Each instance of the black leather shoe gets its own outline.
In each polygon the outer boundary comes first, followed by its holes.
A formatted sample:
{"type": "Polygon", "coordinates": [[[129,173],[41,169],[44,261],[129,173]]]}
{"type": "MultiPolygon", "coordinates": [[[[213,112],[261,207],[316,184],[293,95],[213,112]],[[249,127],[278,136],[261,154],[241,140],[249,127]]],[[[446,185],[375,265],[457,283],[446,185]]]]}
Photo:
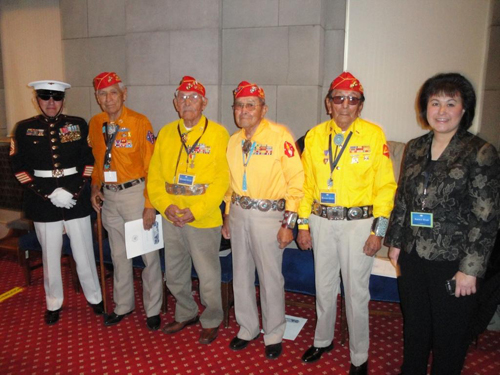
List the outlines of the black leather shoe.
{"type": "Polygon", "coordinates": [[[350,369],[349,371],[349,375],[367,375],[368,371],[368,363],[366,360],[366,362],[359,366],[355,366],[351,363],[350,369]]]}
{"type": "Polygon", "coordinates": [[[251,341],[255,340],[260,336],[260,332],[258,335],[251,340],[244,340],[237,337],[233,338],[229,346],[230,349],[236,351],[242,350],[246,348],[250,342],[251,341]]]}
{"type": "Polygon", "coordinates": [[[57,323],[59,319],[59,314],[61,310],[62,309],[57,309],[59,310],[50,311],[52,310],[47,310],[45,314],[45,321],[47,325],[53,325],[57,323]]]}
{"type": "Polygon", "coordinates": [[[112,326],[117,324],[121,322],[121,321],[125,316],[129,315],[134,311],[131,311],[127,313],[122,315],[119,315],[113,312],[112,314],[108,315],[105,316],[104,321],[104,325],[107,326],[112,326]]]}
{"type": "Polygon", "coordinates": [[[157,316],[148,317],[146,322],[147,324],[148,329],[155,331],[159,329],[161,324],[161,320],[160,315],[155,315],[157,316]]]}
{"type": "Polygon", "coordinates": [[[281,355],[282,351],[282,344],[281,342],[279,343],[270,345],[266,345],[265,350],[265,352],[266,358],[271,359],[276,359],[281,355]]]}
{"type": "Polygon", "coordinates": [[[104,306],[102,300],[101,302],[97,304],[93,304],[89,303],[88,304],[93,310],[93,312],[97,315],[103,315],[104,313],[104,306]]]}
{"type": "Polygon", "coordinates": [[[332,342],[329,346],[325,347],[318,347],[312,346],[306,351],[302,357],[302,361],[306,363],[312,363],[318,361],[321,357],[323,353],[328,352],[332,350],[334,346],[332,342]]]}

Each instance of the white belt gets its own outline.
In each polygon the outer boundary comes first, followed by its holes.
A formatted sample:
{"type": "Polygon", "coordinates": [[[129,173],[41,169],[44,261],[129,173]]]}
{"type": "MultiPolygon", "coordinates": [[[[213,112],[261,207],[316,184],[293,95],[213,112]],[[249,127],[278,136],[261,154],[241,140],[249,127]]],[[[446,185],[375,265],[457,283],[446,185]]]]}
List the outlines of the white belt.
{"type": "Polygon", "coordinates": [[[71,168],[62,169],[46,170],[34,170],[34,177],[51,178],[58,178],[66,176],[69,176],[78,173],[76,166],[71,168]]]}

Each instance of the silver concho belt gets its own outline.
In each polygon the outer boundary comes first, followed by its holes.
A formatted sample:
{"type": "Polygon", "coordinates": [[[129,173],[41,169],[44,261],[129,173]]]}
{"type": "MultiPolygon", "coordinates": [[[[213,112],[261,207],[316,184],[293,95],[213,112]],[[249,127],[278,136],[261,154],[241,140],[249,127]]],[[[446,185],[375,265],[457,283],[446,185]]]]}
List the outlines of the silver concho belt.
{"type": "Polygon", "coordinates": [[[238,205],[244,209],[256,209],[263,212],[266,212],[270,210],[277,211],[285,211],[285,199],[274,200],[264,199],[253,199],[247,196],[240,196],[234,193],[233,192],[231,199],[231,203],[238,205]]]}
{"type": "Polygon", "coordinates": [[[316,202],[312,206],[312,213],[318,216],[325,218],[329,220],[355,220],[364,219],[368,218],[373,217],[373,205],[367,206],[348,207],[338,206],[326,206],[316,202]]]}
{"type": "Polygon", "coordinates": [[[171,184],[166,181],[165,186],[166,192],[173,195],[191,196],[200,195],[204,194],[209,185],[207,184],[198,184],[190,186],[175,184],[171,184]]]}

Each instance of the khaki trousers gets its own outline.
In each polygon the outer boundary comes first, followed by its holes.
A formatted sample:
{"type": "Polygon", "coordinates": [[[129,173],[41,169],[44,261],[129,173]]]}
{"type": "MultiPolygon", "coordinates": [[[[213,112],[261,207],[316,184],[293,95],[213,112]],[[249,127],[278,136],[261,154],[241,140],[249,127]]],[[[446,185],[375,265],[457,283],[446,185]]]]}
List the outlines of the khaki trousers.
{"type": "Polygon", "coordinates": [[[244,209],[232,203],[230,214],[230,222],[231,242],[233,258],[233,277],[234,299],[236,319],[240,327],[237,337],[244,340],[251,340],[260,333],[255,287],[255,270],[257,269],[260,285],[260,296],[265,345],[279,344],[282,340],[286,325],[285,315],[284,282],[282,271],[283,250],[278,247],[277,236],[283,216],[283,212],[271,211],[265,212],[244,209]]]}
{"type": "Polygon", "coordinates": [[[183,228],[177,227],[163,218],[163,232],[165,244],[165,255],[166,283],[169,290],[176,299],[175,320],[181,322],[194,318],[198,313],[198,306],[192,295],[192,286],[191,273],[193,263],[199,278],[200,296],[202,305],[206,307],[199,318],[203,328],[211,328],[218,327],[222,321],[223,315],[221,293],[221,271],[219,253],[221,238],[221,227],[209,228],[196,228],[186,224],[183,228]]]}
{"type": "Polygon", "coordinates": [[[369,286],[370,276],[373,264],[373,257],[366,256],[363,252],[363,247],[369,235],[373,219],[366,219],[349,221],[345,220],[337,221],[319,217],[311,213],[309,219],[313,244],[315,272],[317,322],[315,333],[314,347],[327,347],[333,340],[337,306],[337,296],[339,292],[340,282],[339,270],[341,271],[345,294],[346,314],[349,331],[349,340],[351,363],[358,366],[367,361],[369,345],[369,315],[368,304],[370,299],[369,286]]]}
{"type": "Polygon", "coordinates": [[[63,230],[65,229],[70,241],[73,257],[76,263],[78,276],[85,296],[88,302],[92,304],[96,304],[102,301],[101,290],[98,279],[94,255],[90,216],[67,221],[47,222],[34,222],[35,231],[42,248],[44,283],[46,298],[47,309],[52,311],[57,310],[63,305],[63,289],[61,273],[61,254],[63,242],[63,230]]]}
{"type": "MultiPolygon", "coordinates": [[[[114,312],[119,315],[123,315],[135,309],[132,260],[127,258],[125,244],[125,222],[141,219],[143,214],[145,200],[144,196],[145,182],[121,191],[113,192],[104,188],[104,195],[105,199],[102,210],[103,227],[107,230],[111,249],[111,254],[114,268],[113,297],[115,304],[114,312]]],[[[158,315],[161,309],[162,295],[162,276],[158,250],[141,256],[146,268],[142,271],[143,301],[147,317],[158,315]]]]}

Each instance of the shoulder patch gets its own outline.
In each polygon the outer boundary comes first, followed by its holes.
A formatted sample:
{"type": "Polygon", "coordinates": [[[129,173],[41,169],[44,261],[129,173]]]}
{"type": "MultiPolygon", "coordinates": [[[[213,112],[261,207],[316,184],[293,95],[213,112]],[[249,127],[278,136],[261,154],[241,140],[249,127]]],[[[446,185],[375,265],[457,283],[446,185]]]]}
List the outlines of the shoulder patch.
{"type": "Polygon", "coordinates": [[[294,146],[290,143],[287,141],[285,141],[284,146],[284,152],[289,158],[294,156],[295,152],[294,146]]]}
{"type": "Polygon", "coordinates": [[[154,144],[155,140],[154,134],[150,131],[148,131],[146,135],[146,139],[152,144],[154,144]]]}
{"type": "Polygon", "coordinates": [[[383,155],[389,158],[390,158],[389,148],[388,148],[387,144],[384,144],[383,147],[383,155]]]}

